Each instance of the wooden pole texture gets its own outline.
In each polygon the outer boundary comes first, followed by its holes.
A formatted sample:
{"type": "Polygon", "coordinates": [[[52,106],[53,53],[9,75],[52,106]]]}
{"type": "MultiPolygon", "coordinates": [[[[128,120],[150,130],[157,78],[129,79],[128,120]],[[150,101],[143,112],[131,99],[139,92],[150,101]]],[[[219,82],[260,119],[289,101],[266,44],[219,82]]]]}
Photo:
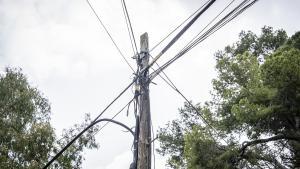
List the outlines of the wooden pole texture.
{"type": "MultiPolygon", "coordinates": [[[[151,169],[151,120],[150,109],[149,88],[149,74],[148,70],[141,73],[139,78],[140,90],[139,104],[140,104],[139,108],[140,120],[139,130],[138,147],[138,154],[137,169],[151,169]]],[[[149,54],[148,39],[148,35],[149,34],[145,33],[140,37],[140,62],[140,70],[142,70],[149,65],[149,54]]]]}

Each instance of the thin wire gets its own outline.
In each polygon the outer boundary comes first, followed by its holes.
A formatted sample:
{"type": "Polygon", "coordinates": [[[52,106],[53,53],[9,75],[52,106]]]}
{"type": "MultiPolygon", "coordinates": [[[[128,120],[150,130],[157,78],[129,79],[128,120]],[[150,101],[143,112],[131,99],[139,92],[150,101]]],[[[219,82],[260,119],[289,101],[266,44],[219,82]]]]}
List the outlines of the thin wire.
{"type": "MultiPolygon", "coordinates": [[[[166,84],[168,84],[168,86],[175,90],[178,94],[182,96],[187,103],[195,110],[193,111],[196,111],[199,115],[204,123],[212,129],[217,136],[218,137],[222,139],[226,144],[229,144],[224,138],[220,136],[219,132],[211,125],[197,109],[183,94],[175,85],[168,76],[164,73],[164,74],[168,80],[167,80],[160,75],[159,75],[166,84]]],[[[209,132],[213,139],[214,139],[213,135],[212,135],[209,130],[209,132]]]]}
{"type": "Polygon", "coordinates": [[[132,37],[137,54],[138,52],[138,51],[135,38],[132,26],[129,15],[126,5],[125,0],[120,0],[124,3],[122,3],[124,8],[124,10],[126,14],[128,21],[129,26],[132,37]]]}
{"type": "MultiPolygon", "coordinates": [[[[224,142],[228,144],[226,140],[219,136],[219,135],[216,129],[208,123],[208,122],[193,105],[183,94],[176,86],[165,72],[162,70],[163,75],[167,78],[166,79],[159,74],[158,74],[161,79],[170,87],[183,97],[188,104],[198,113],[204,123],[206,123],[209,127],[213,129],[216,134],[217,132],[218,137],[222,138],[224,142]]],[[[160,68],[159,64],[157,62],[156,65],[160,68]]],[[[149,56],[152,57],[152,55],[149,56]]],[[[151,123],[152,125],[152,120],[151,123]]],[[[211,135],[212,137],[212,134],[211,135]]]]}
{"type": "Polygon", "coordinates": [[[124,55],[121,51],[120,49],[113,38],[111,34],[110,34],[108,30],[100,18],[100,16],[98,15],[89,1],[90,0],[86,0],[86,1],[93,12],[94,14],[97,18],[101,25],[104,29],[105,31],[108,35],[110,39],[119,53],[122,57],[126,63],[131,69],[134,73],[135,72],[133,68],[128,61],[124,55]]]}
{"type": "Polygon", "coordinates": [[[129,26],[128,21],[126,17],[124,6],[122,2],[122,0],[121,1],[123,11],[123,15],[125,20],[128,33],[129,38],[131,43],[131,45],[133,52],[133,57],[137,52],[135,49],[133,42],[132,36],[131,35],[129,26]]]}

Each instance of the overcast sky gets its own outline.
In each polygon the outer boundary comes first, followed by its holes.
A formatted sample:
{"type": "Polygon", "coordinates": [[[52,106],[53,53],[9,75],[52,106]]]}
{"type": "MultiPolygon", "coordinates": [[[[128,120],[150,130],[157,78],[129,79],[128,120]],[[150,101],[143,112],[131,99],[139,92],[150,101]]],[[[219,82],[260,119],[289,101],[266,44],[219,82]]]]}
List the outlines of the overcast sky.
{"type": "MultiPolygon", "coordinates": [[[[103,29],[93,14],[85,0],[0,0],[0,68],[2,72],[6,66],[20,67],[28,77],[31,84],[41,90],[50,101],[52,108],[52,123],[56,130],[58,137],[63,128],[68,128],[77,123],[83,122],[84,114],[89,113],[94,117],[130,82],[133,76],[131,71],[116,50],[103,29]]],[[[276,29],[285,29],[290,36],[299,30],[300,0],[260,0],[254,6],[216,33],[169,67],[166,72],[182,92],[195,103],[203,102],[210,99],[211,81],[216,75],[214,67],[215,62],[214,57],[215,52],[236,41],[241,30],[250,30],[258,34],[264,25],[272,26],[276,29]]],[[[150,48],[160,40],[189,15],[205,2],[204,0],[126,0],[137,42],[142,33],[149,32],[150,48]]],[[[85,157],[84,168],[107,169],[119,169],[128,168],[132,157],[131,149],[132,139],[129,133],[122,132],[120,128],[113,125],[109,125],[96,136],[100,146],[99,150],[85,151],[85,157]]],[[[131,64],[135,67],[135,62],[132,58],[132,51],[122,11],[120,0],[90,0],[91,3],[131,64]]],[[[151,85],[150,90],[152,118],[155,131],[179,115],[177,109],[183,105],[184,100],[157,77],[154,81],[158,85],[151,85]]],[[[205,25],[214,16],[232,0],[219,0],[202,16],[180,40],[158,63],[162,63],[169,59],[205,25]]],[[[134,95],[129,91],[110,109],[105,113],[105,117],[110,117],[134,95]]],[[[130,126],[134,126],[134,117],[132,111],[127,118],[126,111],[116,118],[130,126]]],[[[164,168],[164,160],[157,155],[156,162],[156,168],[164,168]]],[[[156,55],[161,46],[151,54],[156,55]]],[[[242,0],[236,0],[237,4],[242,0]]]]}

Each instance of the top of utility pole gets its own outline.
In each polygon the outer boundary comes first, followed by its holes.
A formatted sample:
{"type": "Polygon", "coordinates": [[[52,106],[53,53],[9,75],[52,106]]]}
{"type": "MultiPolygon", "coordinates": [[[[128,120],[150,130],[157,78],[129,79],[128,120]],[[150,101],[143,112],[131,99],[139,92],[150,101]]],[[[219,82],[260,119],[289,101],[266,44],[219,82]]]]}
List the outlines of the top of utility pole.
{"type": "Polygon", "coordinates": [[[149,52],[149,45],[148,38],[148,34],[146,31],[145,33],[141,35],[140,40],[140,48],[141,52],[140,50],[141,53],[145,52],[149,52]]]}

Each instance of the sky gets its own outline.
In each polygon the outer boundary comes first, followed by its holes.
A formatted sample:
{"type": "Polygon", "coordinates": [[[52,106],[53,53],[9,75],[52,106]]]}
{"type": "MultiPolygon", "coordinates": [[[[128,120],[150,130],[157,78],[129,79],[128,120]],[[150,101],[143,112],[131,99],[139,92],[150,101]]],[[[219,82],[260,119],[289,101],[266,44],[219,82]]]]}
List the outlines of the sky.
{"type": "MultiPolygon", "coordinates": [[[[114,47],[112,43],[92,12],[85,0],[0,0],[0,72],[6,67],[20,67],[27,76],[32,86],[37,87],[51,103],[52,113],[51,122],[59,138],[62,130],[84,121],[84,113],[90,113],[92,117],[96,117],[100,112],[133,78],[133,73],[114,47]]],[[[271,26],[275,29],[285,29],[289,36],[299,30],[300,25],[298,21],[300,1],[296,0],[259,0],[255,5],[217,32],[169,67],[165,72],[187,98],[195,103],[202,103],[210,99],[211,83],[212,79],[216,77],[214,53],[235,42],[241,30],[252,31],[258,34],[263,26],[271,26]]],[[[127,5],[137,43],[139,40],[139,36],[145,32],[149,33],[149,46],[153,46],[205,2],[204,0],[142,0],[138,1],[126,0],[127,5]]],[[[129,133],[123,132],[121,128],[110,124],[95,136],[101,148],[94,150],[88,150],[84,152],[85,161],[82,168],[103,169],[121,169],[129,167],[132,157],[131,149],[132,143],[132,137],[129,133]]],[[[135,61],[131,59],[133,55],[122,10],[121,1],[97,0],[89,0],[131,65],[135,68],[135,61]]],[[[155,131],[162,127],[169,121],[178,117],[178,108],[183,106],[184,100],[160,79],[156,78],[150,86],[151,109],[153,126],[155,131]]],[[[231,0],[218,0],[157,63],[162,64],[173,56],[194,36],[201,30],[205,24],[228,4],[231,0]]],[[[134,96],[130,89],[102,117],[111,117],[134,96]]],[[[134,126],[134,116],[131,110],[127,118],[126,111],[119,115],[116,119],[130,126],[134,126]]],[[[156,169],[165,168],[165,159],[156,153],[156,169]]],[[[150,54],[154,56],[160,51],[165,43],[150,54]]],[[[242,0],[236,0],[236,4],[242,0]]]]}

